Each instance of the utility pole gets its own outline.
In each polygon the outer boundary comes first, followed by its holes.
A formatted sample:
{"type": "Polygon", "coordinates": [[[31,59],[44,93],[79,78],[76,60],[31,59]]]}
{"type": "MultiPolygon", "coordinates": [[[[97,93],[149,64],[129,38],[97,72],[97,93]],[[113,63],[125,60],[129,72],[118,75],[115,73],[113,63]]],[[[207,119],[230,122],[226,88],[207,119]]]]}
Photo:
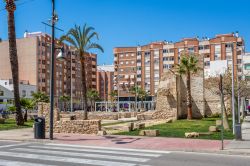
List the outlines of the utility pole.
{"type": "Polygon", "coordinates": [[[55,23],[56,19],[55,12],[55,0],[52,0],[52,22],[51,20],[52,26],[52,40],[51,53],[50,70],[50,118],[49,135],[49,139],[52,140],[53,140],[53,128],[54,112],[53,113],[54,107],[54,68],[55,44],[55,23]]]}
{"type": "Polygon", "coordinates": [[[223,86],[223,78],[221,73],[220,76],[220,81],[219,86],[221,97],[221,150],[224,150],[224,122],[223,124],[224,116],[223,118],[224,114],[224,101],[223,86]]]}
{"type": "Polygon", "coordinates": [[[232,123],[233,121],[232,126],[233,130],[233,134],[235,134],[235,105],[234,90],[234,44],[232,44],[232,77],[231,75],[232,79],[232,94],[231,98],[232,102],[232,123]]]}

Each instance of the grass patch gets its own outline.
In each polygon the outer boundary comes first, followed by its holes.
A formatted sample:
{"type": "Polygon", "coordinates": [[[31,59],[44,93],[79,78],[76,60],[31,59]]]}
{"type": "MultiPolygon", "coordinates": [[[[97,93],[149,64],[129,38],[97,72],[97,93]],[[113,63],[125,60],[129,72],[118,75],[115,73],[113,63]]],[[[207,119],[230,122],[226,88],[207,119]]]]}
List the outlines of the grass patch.
{"type": "MultiPolygon", "coordinates": [[[[201,120],[178,120],[172,123],[168,123],[156,125],[150,127],[144,128],[147,129],[158,129],[160,132],[160,137],[172,137],[185,138],[185,132],[200,132],[198,133],[204,132],[208,132],[209,125],[210,126],[215,126],[215,120],[220,118],[205,118],[201,120]]],[[[200,135],[199,139],[205,139],[220,140],[221,136],[221,134],[220,132],[216,132],[211,135],[201,136],[200,135]]],[[[127,135],[138,136],[139,132],[139,130],[134,130],[136,131],[126,132],[122,132],[116,134],[118,135],[127,135]]],[[[227,139],[233,139],[234,137],[231,131],[225,131],[224,134],[224,138],[227,139]]],[[[229,122],[231,125],[231,120],[229,122]]]]}
{"type": "Polygon", "coordinates": [[[34,121],[32,120],[28,120],[28,121],[27,123],[26,121],[24,126],[18,126],[16,125],[16,121],[13,119],[6,119],[4,124],[0,124],[0,131],[5,130],[17,129],[24,128],[31,128],[33,125],[34,121]]]}

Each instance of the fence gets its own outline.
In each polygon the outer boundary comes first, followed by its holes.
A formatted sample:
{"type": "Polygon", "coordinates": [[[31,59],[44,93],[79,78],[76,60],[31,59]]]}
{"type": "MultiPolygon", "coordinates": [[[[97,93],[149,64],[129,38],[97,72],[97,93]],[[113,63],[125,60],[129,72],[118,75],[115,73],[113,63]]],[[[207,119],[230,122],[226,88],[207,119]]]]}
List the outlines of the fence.
{"type": "Polygon", "coordinates": [[[147,111],[151,111],[155,110],[156,104],[156,102],[154,101],[146,101],[140,102],[142,101],[135,103],[137,102],[131,101],[125,101],[115,102],[103,101],[101,102],[95,102],[95,111],[115,112],[118,112],[118,109],[121,112],[125,112],[138,111],[142,109],[145,109],[147,111]]]}

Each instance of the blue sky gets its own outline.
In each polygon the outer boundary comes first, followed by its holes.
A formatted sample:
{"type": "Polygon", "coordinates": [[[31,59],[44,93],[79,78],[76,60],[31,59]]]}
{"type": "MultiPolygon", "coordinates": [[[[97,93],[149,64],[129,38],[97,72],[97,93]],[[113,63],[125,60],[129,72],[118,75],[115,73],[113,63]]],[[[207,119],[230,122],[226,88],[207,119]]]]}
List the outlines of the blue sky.
{"type": "MultiPolygon", "coordinates": [[[[101,37],[99,43],[105,48],[105,53],[98,52],[98,64],[112,64],[113,60],[113,55],[112,51],[114,47],[121,46],[133,46],[146,44],[153,41],[165,40],[170,41],[177,41],[184,37],[189,37],[202,36],[212,37],[216,34],[223,33],[229,33],[235,31],[239,31],[241,36],[245,38],[247,51],[250,49],[250,11],[249,13],[250,4],[250,0],[56,0],[56,8],[60,19],[57,26],[65,30],[65,32],[75,24],[82,25],[85,23],[94,27],[101,37]]],[[[40,23],[49,19],[51,14],[51,0],[19,0],[18,4],[25,3],[19,6],[16,12],[16,27],[17,37],[21,38],[25,30],[32,31],[46,31],[48,34],[51,30],[40,23]]],[[[0,0],[0,38],[7,39],[7,22],[6,11],[2,10],[5,4],[0,0]]],[[[64,34],[57,31],[57,36],[64,34]]]]}

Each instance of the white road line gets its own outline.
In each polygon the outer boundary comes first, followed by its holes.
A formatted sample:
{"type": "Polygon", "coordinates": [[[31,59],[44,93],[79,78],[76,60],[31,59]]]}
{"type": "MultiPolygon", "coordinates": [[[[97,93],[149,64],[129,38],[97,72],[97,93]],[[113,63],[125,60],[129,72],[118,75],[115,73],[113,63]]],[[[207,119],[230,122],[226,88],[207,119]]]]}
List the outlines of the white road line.
{"type": "Polygon", "coordinates": [[[34,148],[35,148],[57,150],[64,150],[80,152],[95,153],[103,153],[110,154],[127,155],[136,156],[153,157],[159,157],[162,155],[158,154],[141,153],[140,153],[124,151],[125,152],[119,151],[112,151],[103,149],[103,150],[86,149],[84,148],[82,149],[78,148],[74,147],[76,148],[63,147],[47,146],[28,146],[34,148]]]}
{"type": "Polygon", "coordinates": [[[19,158],[32,159],[48,161],[54,161],[71,163],[84,164],[94,165],[107,166],[136,166],[139,164],[133,163],[128,163],[118,162],[97,160],[83,159],[67,157],[63,157],[48,155],[33,154],[23,153],[5,152],[0,152],[0,156],[11,157],[19,158]]]}
{"type": "Polygon", "coordinates": [[[0,146],[0,148],[14,147],[17,146],[27,145],[31,143],[21,143],[19,144],[13,144],[0,146]]]}
{"type": "Polygon", "coordinates": [[[90,146],[78,145],[61,144],[49,143],[45,144],[48,145],[57,146],[72,147],[79,147],[83,148],[96,149],[114,150],[119,151],[131,151],[138,152],[149,153],[153,153],[168,154],[172,152],[168,151],[164,151],[156,150],[151,150],[137,149],[121,148],[105,147],[90,146]]]}
{"type": "Polygon", "coordinates": [[[55,151],[49,150],[32,149],[22,148],[21,148],[10,149],[12,150],[15,151],[27,152],[36,153],[40,153],[56,155],[60,154],[61,155],[66,155],[72,157],[82,157],[99,158],[103,159],[118,160],[130,161],[139,162],[145,162],[150,160],[148,159],[142,158],[138,158],[122,156],[113,156],[109,155],[93,154],[88,154],[72,152],[55,151]]]}
{"type": "Polygon", "coordinates": [[[54,166],[56,165],[50,165],[46,164],[46,165],[45,164],[31,163],[18,161],[14,161],[4,160],[0,159],[0,165],[3,166],[54,166]]]}

